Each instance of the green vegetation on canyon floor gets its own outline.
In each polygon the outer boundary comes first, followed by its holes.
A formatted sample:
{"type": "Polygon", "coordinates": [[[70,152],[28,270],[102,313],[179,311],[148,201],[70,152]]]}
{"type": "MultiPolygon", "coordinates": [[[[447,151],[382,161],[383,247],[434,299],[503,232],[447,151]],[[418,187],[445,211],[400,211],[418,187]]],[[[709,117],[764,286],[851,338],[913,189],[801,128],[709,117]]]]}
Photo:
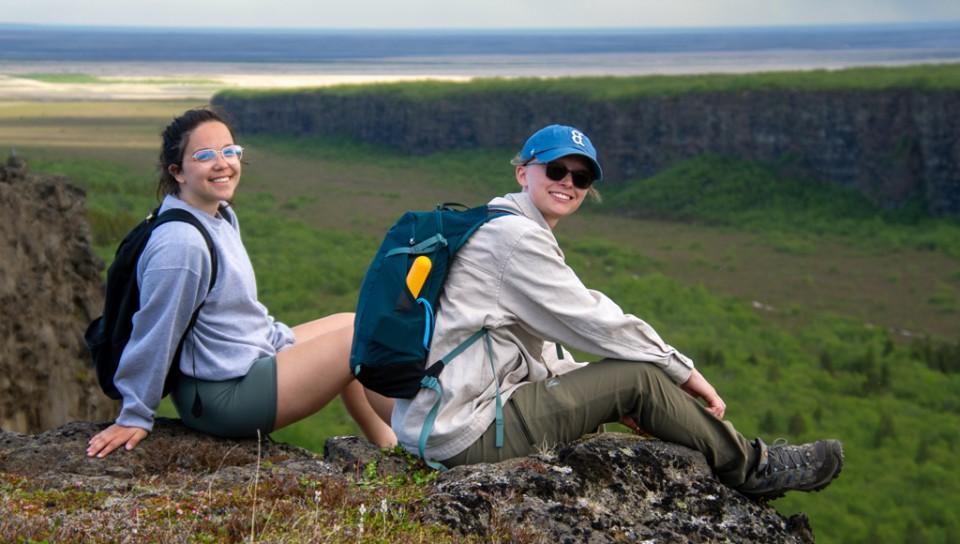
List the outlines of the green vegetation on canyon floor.
{"type": "MultiPolygon", "coordinates": [[[[634,180],[620,188],[601,187],[606,199],[560,225],[557,233],[569,261],[587,285],[612,295],[626,310],[647,320],[672,344],[692,356],[728,402],[728,416],[745,434],[801,441],[830,436],[844,440],[848,460],[841,478],[821,494],[791,496],[776,503],[782,512],[807,511],[820,542],[958,542],[960,519],[951,505],[960,501],[960,477],[954,460],[960,447],[960,343],[956,342],[960,317],[960,228],[955,221],[927,219],[907,209],[898,213],[875,210],[854,195],[811,186],[781,174],[776,165],[754,164],[730,157],[704,156],[680,163],[646,180],[634,180]]],[[[511,149],[447,152],[419,158],[354,143],[238,135],[247,149],[243,179],[236,203],[244,238],[257,272],[261,298],[279,319],[293,324],[332,312],[352,310],[362,275],[386,227],[405,209],[432,207],[438,200],[479,204],[512,188],[511,149]]],[[[193,103],[138,104],[113,103],[42,107],[35,104],[0,105],[0,145],[15,146],[33,170],[64,174],[86,190],[95,250],[108,262],[119,238],[154,206],[157,135],[168,119],[193,103]]],[[[357,432],[338,403],[273,436],[317,451],[331,435],[357,432]]]]}

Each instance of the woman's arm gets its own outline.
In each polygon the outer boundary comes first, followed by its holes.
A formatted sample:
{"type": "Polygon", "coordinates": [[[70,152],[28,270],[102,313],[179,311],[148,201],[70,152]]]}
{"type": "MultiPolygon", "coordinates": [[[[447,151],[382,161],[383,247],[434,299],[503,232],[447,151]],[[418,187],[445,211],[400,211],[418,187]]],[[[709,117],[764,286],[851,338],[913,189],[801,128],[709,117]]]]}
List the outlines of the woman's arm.
{"type": "Polygon", "coordinates": [[[605,357],[648,362],[661,366],[674,382],[681,384],[689,380],[693,367],[692,361],[664,341],[650,325],[633,315],[625,314],[619,306],[602,293],[586,288],[571,268],[567,266],[559,249],[550,233],[541,228],[531,228],[520,237],[510,253],[501,280],[498,302],[510,313],[514,314],[525,327],[538,336],[586,352],[605,357]]]}
{"type": "Polygon", "coordinates": [[[133,318],[133,328],[114,377],[114,382],[123,399],[121,411],[114,425],[94,437],[87,454],[104,456],[123,443],[132,448],[152,429],[154,413],[161,399],[163,387],[179,341],[187,327],[193,312],[206,295],[210,271],[210,260],[205,242],[195,228],[189,225],[167,224],[157,229],[141,256],[138,266],[138,275],[140,279],[140,308],[133,318]]]}

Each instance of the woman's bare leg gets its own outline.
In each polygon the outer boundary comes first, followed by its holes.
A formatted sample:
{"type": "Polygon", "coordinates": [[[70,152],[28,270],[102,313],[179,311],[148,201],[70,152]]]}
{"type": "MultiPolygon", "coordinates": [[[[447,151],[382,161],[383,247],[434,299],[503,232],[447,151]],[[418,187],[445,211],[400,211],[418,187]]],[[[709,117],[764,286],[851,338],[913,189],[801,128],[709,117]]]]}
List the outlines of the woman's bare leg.
{"type": "Polygon", "coordinates": [[[330,316],[300,325],[293,329],[297,340],[293,346],[280,352],[277,357],[278,379],[278,404],[275,428],[280,428],[308,416],[322,408],[338,394],[342,394],[345,406],[370,441],[381,446],[391,446],[396,444],[396,438],[389,425],[389,414],[392,409],[392,401],[370,392],[377,409],[372,406],[362,386],[353,379],[348,362],[353,330],[353,314],[345,313],[330,316]]]}

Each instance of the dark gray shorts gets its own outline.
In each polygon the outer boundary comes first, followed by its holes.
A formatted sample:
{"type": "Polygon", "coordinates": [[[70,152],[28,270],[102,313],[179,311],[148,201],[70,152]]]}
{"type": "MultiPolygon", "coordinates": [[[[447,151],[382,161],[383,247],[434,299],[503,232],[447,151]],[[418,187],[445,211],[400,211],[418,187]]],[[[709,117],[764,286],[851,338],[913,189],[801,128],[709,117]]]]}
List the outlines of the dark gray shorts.
{"type": "Polygon", "coordinates": [[[172,393],[173,402],[184,424],[192,428],[211,435],[232,438],[256,438],[258,429],[263,437],[272,432],[276,418],[277,402],[277,368],[275,355],[255,360],[246,376],[223,381],[208,381],[181,375],[172,393]],[[197,392],[201,398],[202,412],[199,418],[193,416],[192,409],[197,392]]]}

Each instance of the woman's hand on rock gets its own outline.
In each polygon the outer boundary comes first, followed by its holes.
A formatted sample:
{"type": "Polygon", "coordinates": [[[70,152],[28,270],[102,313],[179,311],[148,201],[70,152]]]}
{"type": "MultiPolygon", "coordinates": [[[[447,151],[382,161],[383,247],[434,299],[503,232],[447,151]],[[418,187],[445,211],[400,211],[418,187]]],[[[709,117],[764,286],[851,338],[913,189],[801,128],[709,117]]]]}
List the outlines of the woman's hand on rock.
{"type": "Polygon", "coordinates": [[[86,452],[88,456],[102,458],[121,446],[125,446],[126,450],[132,450],[142,440],[149,434],[147,430],[137,427],[130,427],[117,424],[113,424],[90,439],[86,452]]]}

